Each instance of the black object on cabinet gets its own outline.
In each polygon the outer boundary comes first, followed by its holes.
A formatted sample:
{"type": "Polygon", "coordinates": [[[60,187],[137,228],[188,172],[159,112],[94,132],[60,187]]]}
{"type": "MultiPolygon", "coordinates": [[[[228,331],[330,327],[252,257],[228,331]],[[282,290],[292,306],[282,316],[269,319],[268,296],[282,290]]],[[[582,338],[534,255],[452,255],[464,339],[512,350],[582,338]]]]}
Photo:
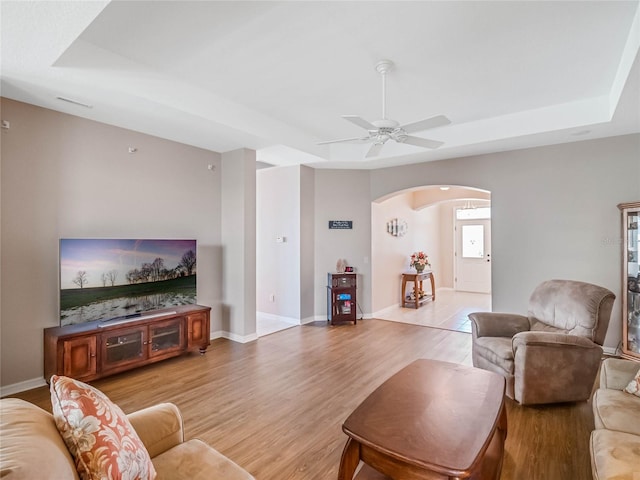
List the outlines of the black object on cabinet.
{"type": "Polygon", "coordinates": [[[355,326],[357,320],[356,315],[356,300],[357,278],[355,273],[328,273],[327,288],[327,314],[328,320],[333,326],[337,323],[346,321],[353,322],[355,326]]]}

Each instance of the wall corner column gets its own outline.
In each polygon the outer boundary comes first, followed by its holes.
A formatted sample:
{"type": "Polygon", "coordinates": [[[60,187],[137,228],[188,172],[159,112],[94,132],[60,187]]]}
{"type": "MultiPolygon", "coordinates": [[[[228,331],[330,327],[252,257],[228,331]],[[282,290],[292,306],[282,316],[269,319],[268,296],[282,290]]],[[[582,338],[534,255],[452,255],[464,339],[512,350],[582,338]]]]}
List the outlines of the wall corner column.
{"type": "Polygon", "coordinates": [[[222,322],[222,330],[228,332],[230,339],[243,342],[256,340],[256,164],[256,154],[254,150],[241,149],[222,154],[221,168],[222,172],[221,227],[221,237],[223,249],[222,322]]]}

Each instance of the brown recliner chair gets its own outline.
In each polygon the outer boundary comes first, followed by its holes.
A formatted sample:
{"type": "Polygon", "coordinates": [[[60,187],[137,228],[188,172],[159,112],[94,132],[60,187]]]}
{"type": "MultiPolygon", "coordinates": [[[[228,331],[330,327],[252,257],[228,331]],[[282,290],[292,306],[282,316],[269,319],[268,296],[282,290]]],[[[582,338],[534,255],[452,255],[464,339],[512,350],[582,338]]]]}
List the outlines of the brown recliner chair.
{"type": "Polygon", "coordinates": [[[615,297],[611,290],[592,284],[568,280],[550,280],[542,283],[534,291],[530,299],[527,316],[504,313],[480,312],[468,315],[472,322],[472,357],[474,366],[501,374],[507,379],[507,395],[522,404],[539,404],[588,400],[591,394],[603,351],[601,347],[605,337],[615,297]]]}

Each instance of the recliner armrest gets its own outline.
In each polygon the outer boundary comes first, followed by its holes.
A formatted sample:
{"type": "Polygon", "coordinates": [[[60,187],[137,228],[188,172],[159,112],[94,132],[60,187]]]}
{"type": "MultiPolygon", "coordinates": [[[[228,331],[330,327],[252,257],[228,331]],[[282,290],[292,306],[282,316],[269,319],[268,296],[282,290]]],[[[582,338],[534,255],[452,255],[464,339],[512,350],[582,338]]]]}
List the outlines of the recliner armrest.
{"type": "Polygon", "coordinates": [[[556,332],[540,331],[528,331],[518,333],[513,336],[512,342],[514,353],[519,347],[530,346],[569,347],[571,346],[585,348],[594,348],[602,350],[600,346],[595,343],[588,338],[579,336],[556,332]]]}
{"type": "Polygon", "coordinates": [[[171,403],[161,403],[132,413],[127,416],[134,429],[144,444],[151,458],[155,457],[179,444],[184,443],[184,434],[182,416],[177,406],[171,403]]]}
{"type": "Polygon", "coordinates": [[[514,395],[516,400],[523,404],[538,404],[587,400],[591,394],[603,351],[601,347],[587,338],[563,333],[539,331],[517,333],[511,341],[514,354],[514,395]]]}
{"type": "Polygon", "coordinates": [[[516,314],[487,312],[476,312],[468,315],[472,322],[473,330],[475,337],[511,337],[520,332],[528,331],[530,326],[528,317],[516,314]]]}

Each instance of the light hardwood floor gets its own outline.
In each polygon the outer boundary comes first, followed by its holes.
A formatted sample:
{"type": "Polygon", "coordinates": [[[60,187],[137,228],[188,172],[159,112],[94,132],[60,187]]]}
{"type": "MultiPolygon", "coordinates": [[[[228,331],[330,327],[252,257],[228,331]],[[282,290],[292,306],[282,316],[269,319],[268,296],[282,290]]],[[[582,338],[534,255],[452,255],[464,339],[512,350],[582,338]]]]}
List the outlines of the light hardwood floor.
{"type": "MultiPolygon", "coordinates": [[[[471,337],[466,333],[373,319],[331,327],[323,321],[274,333],[249,344],[239,344],[223,339],[214,340],[206,355],[191,354],[98,381],[93,384],[128,412],[160,402],[175,402],[183,412],[187,438],[198,437],[238,463],[260,480],[331,480],[336,478],[341,451],[346,440],[340,425],[356,406],[387,378],[416,358],[430,358],[470,365],[471,337]]],[[[508,400],[508,433],[502,480],[587,480],[591,478],[588,448],[589,431],[594,427],[589,403],[526,408],[508,400]]],[[[49,391],[43,387],[16,395],[50,410],[49,391]]]]}

